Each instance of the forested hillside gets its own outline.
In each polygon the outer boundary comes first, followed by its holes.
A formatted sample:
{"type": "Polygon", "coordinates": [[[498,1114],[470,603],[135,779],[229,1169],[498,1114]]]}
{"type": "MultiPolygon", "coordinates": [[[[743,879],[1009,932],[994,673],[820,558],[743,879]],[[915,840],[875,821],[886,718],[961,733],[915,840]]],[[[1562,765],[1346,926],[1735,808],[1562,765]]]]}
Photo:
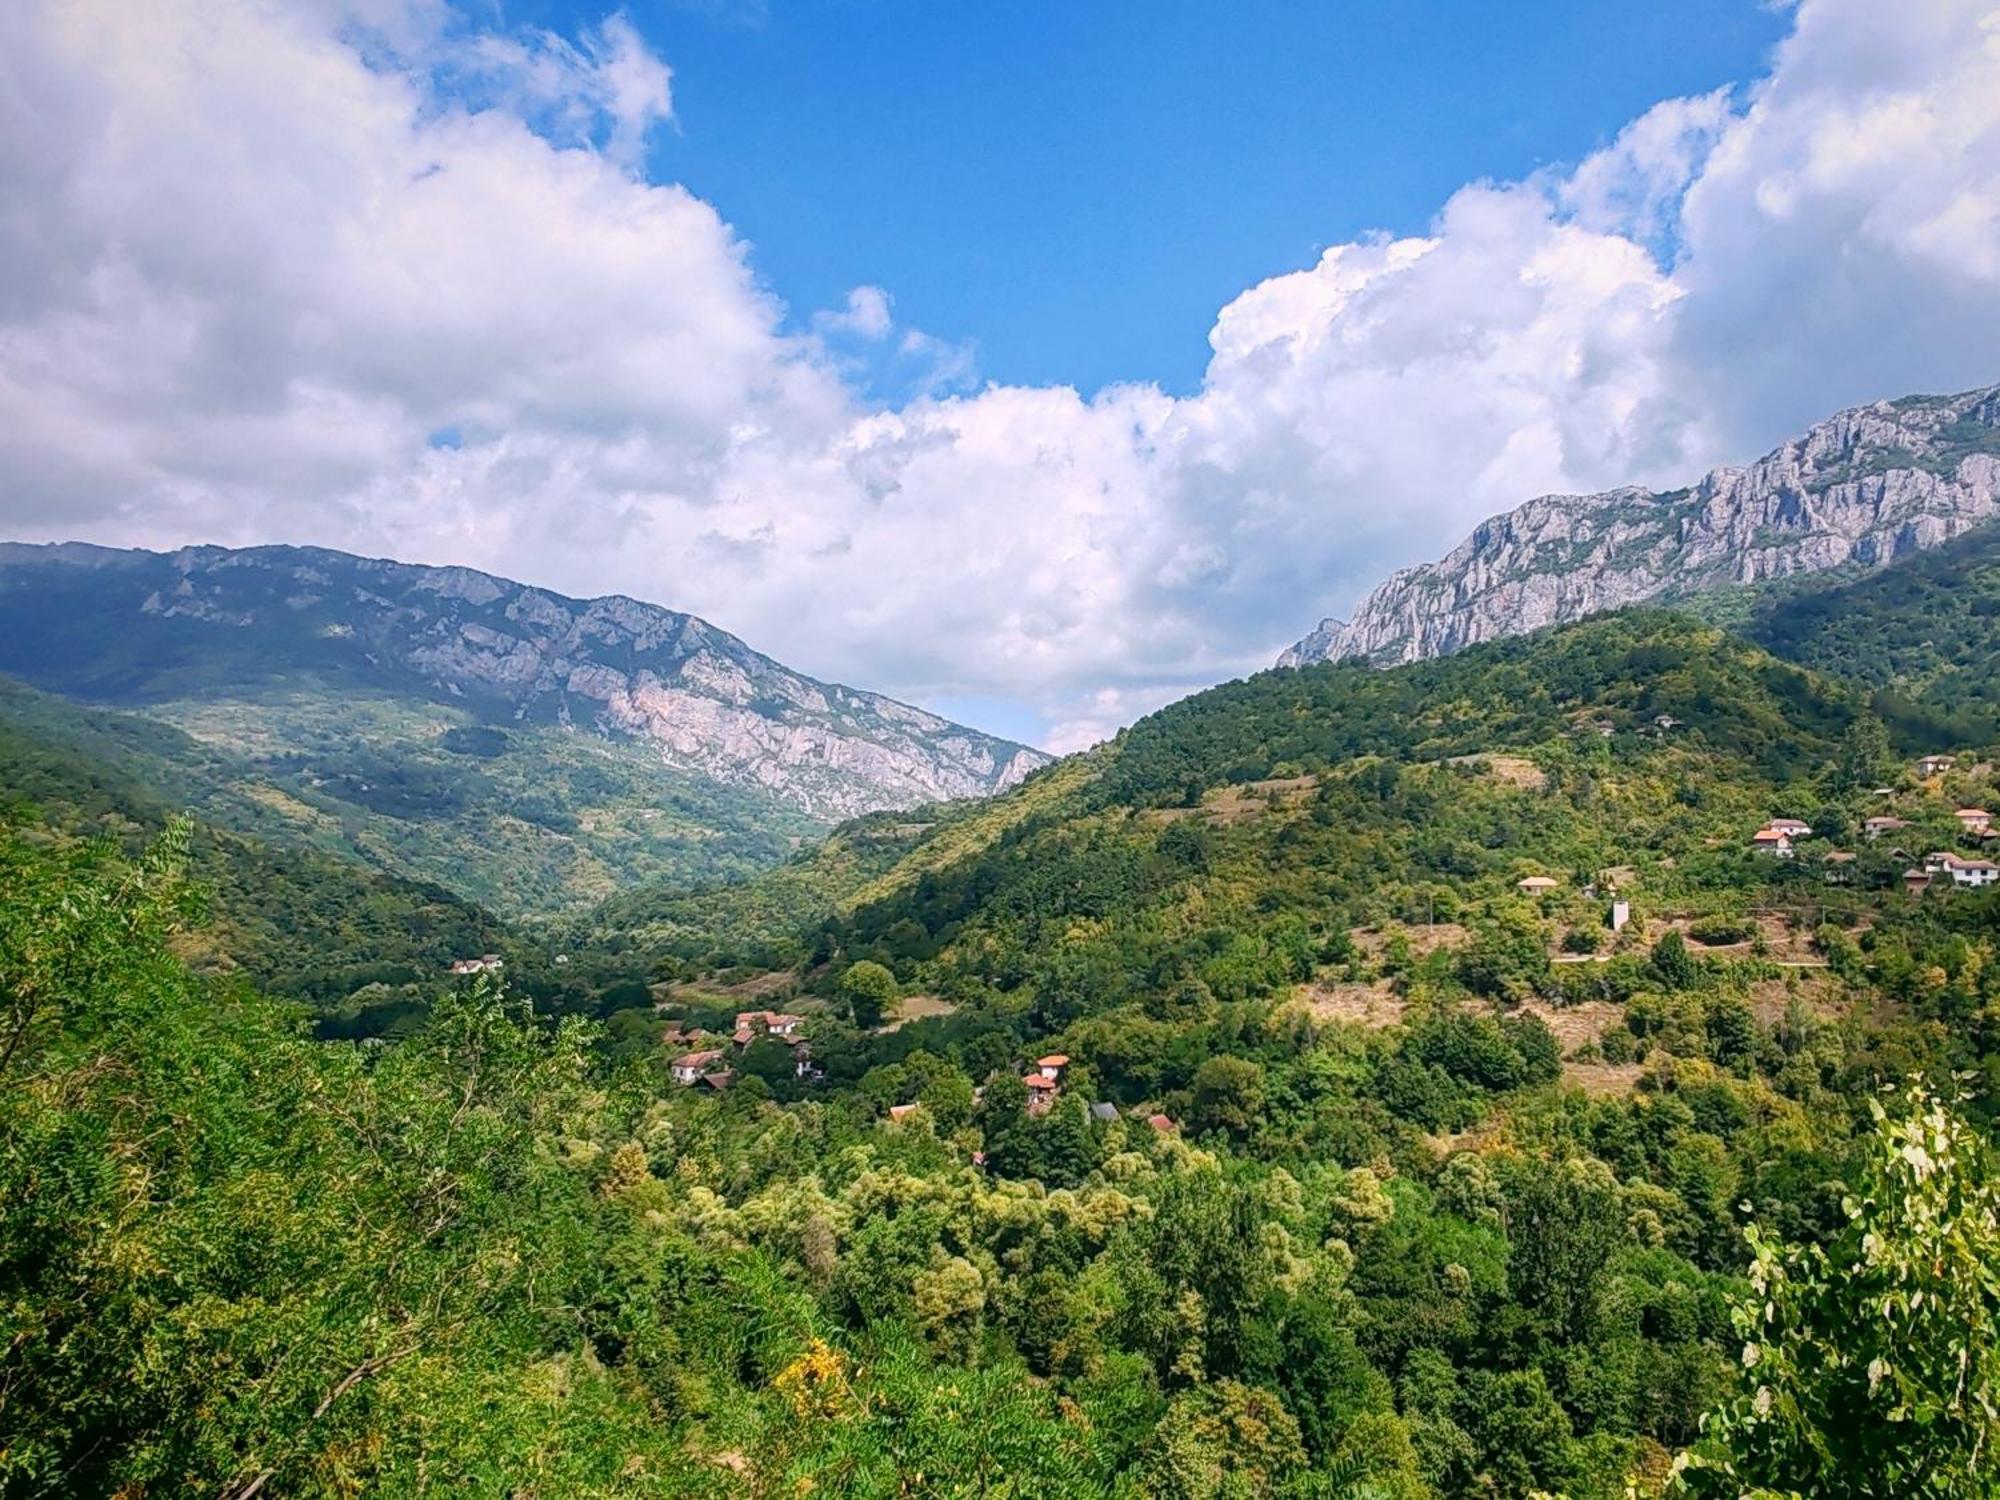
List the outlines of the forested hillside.
{"type": "Polygon", "coordinates": [[[499,978],[419,984],[388,1036],[360,1042],[176,958],[209,942],[187,904],[177,824],[147,854],[75,838],[131,791],[15,754],[9,781],[42,781],[39,812],[16,803],[0,846],[0,962],[10,1038],[0,1056],[0,1488],[19,1493],[423,1494],[450,1480],[477,1493],[1241,1497],[1991,1496],[2000,1204],[1990,1132],[2000,1088],[2000,892],[1957,887],[1949,860],[1913,895],[1903,872],[1934,851],[1979,868],[1981,831],[1959,816],[2000,799],[1980,743],[1921,775],[1853,689],[1685,618],[1638,612],[1385,673],[1337,665],[1266,674],[1189,699],[997,799],[866,819],[744,890],[626,900],[558,934],[605,1024],[585,1021],[530,955],[499,978]]]}
{"type": "Polygon", "coordinates": [[[2000,738],[2000,530],[1986,527],[1932,552],[1918,554],[1882,571],[1827,589],[1754,600],[1742,628],[1749,636],[1784,658],[1876,689],[1876,710],[1895,727],[1964,741],[2000,738]]]}
{"type": "MultiPolygon", "coordinates": [[[[312,548],[188,548],[173,552],[0,543],[0,670],[86,705],[115,707],[182,731],[182,747],[254,790],[254,830],[286,843],[334,850],[386,871],[442,885],[511,917],[582,909],[637,884],[737,879],[770,866],[844,815],[1003,788],[1047,757],[879,695],[803,677],[699,618],[619,596],[580,601],[465,568],[426,568],[312,548]]],[[[216,821],[247,828],[240,795],[204,808],[216,821]]]]}

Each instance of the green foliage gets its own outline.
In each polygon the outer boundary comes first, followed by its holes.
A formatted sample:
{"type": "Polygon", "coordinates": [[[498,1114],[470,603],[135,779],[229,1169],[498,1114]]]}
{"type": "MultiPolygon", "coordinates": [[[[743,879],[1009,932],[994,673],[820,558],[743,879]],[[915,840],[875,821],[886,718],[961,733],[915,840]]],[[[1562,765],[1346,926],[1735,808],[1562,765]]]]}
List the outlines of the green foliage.
{"type": "MultiPolygon", "coordinates": [[[[2000,738],[2000,530],[1986,526],[1935,549],[1925,550],[1855,580],[1799,594],[1782,594],[1753,605],[1744,632],[1779,656],[1874,688],[1876,710],[1911,750],[2000,738]]],[[[1843,757],[1843,774],[1855,781],[1882,770],[1885,746],[1864,744],[1843,757]]]]}
{"type": "Polygon", "coordinates": [[[1919,1089],[1906,1094],[1893,1115],[1874,1099],[1875,1141],[1842,1205],[1843,1228],[1826,1244],[1790,1245],[1752,1229],[1751,1293],[1734,1308],[1735,1327],[1742,1341],[1738,1393],[1710,1419],[1702,1440],[1678,1463],[1678,1491],[1699,1496],[1974,1497],[1996,1494],[1995,1446],[2000,1437],[2000,1187],[1991,1143],[1954,1111],[1919,1089]]]}
{"type": "Polygon", "coordinates": [[[869,1029],[880,1024],[887,1007],[896,998],[898,987],[894,974],[881,964],[865,959],[849,966],[840,979],[840,993],[847,1006],[851,1019],[858,1028],[869,1029]]]}
{"type": "MultiPolygon", "coordinates": [[[[143,857],[132,786],[55,752],[16,760],[50,795],[1,848],[0,1245],[0,1490],[147,1493],[955,1494],[1433,1497],[1657,1494],[1671,1450],[1694,1448],[1682,1480],[1827,1493],[1969,1494],[1992,1336],[1990,1121],[2000,1100],[2000,897],[1964,891],[1923,901],[1742,851],[1743,835],[1776,808],[1849,831],[1870,811],[1868,718],[1849,694],[1671,617],[1639,613],[1392,674],[1335,667],[1219,689],[990,803],[864,820],[741,890],[627,898],[542,939],[502,934],[507,977],[449,989],[421,967],[342,990],[386,949],[474,936],[403,887],[319,891],[316,866],[256,897],[269,849],[184,828],[143,857]],[[669,1084],[653,994],[672,994],[675,1022],[728,1032],[737,1010],[780,1006],[804,1014],[813,1078],[773,1039],[731,1050],[728,1091],[669,1084]],[[317,1039],[222,960],[290,942],[328,972],[317,1039]],[[1887,1081],[1961,1075],[1964,1108],[1877,1142],[1860,1106],[1887,1081]],[[1773,951],[1692,951],[1678,929],[1758,909],[1773,951]],[[1869,1491],[1815,1474],[1862,1442],[1925,1487],[1869,1491]],[[1022,1071],[1050,1051],[1068,1056],[1057,1097],[1029,1109],[1022,1071]],[[190,926],[182,862],[210,876],[212,928],[190,926]],[[1836,968],[1784,958],[1776,909],[1836,968]],[[1622,933],[1608,930],[1607,881],[1645,909],[1622,933]],[[1745,1372],[1730,1309],[1740,1301],[1761,1353],[1745,1372]],[[1555,892],[1524,896],[1524,872],[1565,872],[1555,892]],[[1876,1383],[1841,1353],[1875,1343],[1876,1383]],[[1595,953],[1556,952],[1572,931],[1595,933],[1595,953]],[[551,1018],[606,1006],[607,1026],[551,1018]]],[[[480,736],[443,752],[488,765],[511,752],[480,736]]]]}

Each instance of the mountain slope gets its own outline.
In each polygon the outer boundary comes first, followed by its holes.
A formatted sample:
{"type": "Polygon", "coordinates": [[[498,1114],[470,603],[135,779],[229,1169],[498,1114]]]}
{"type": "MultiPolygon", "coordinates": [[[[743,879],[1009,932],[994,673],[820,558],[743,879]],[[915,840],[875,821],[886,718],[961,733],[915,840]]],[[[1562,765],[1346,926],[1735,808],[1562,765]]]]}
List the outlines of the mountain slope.
{"type": "MultiPolygon", "coordinates": [[[[520,952],[512,933],[492,915],[435,884],[374,871],[328,852],[276,842],[204,821],[193,836],[192,872],[211,896],[207,922],[181,941],[177,954],[201,972],[243,974],[268,993],[330,1007],[364,985],[435,988],[451,959],[493,951],[520,952]]],[[[258,819],[259,802],[225,759],[173,728],[133,716],[82,708],[0,679],[0,824],[28,830],[39,840],[97,839],[134,847],[158,834],[173,811],[189,808],[243,827],[287,831],[281,818],[258,819]]]]}
{"type": "Polygon", "coordinates": [[[1632,488],[1585,496],[1547,495],[1483,523],[1463,543],[1437,562],[1401,570],[1365,597],[1349,620],[1328,619],[1280,657],[1280,666],[1358,656],[1380,663],[1418,659],[1644,600],[1669,600],[1729,584],[1748,584],[1849,566],[1875,566],[1945,542],[2000,514],[2000,386],[1949,397],[1912,397],[1855,408],[1835,416],[1747,468],[1719,468],[1688,489],[1661,493],[1632,488]]]}
{"type": "Polygon", "coordinates": [[[1877,712],[1893,723],[1925,723],[1930,743],[1977,743],[2000,737],[2000,527],[1986,527],[1867,575],[1806,593],[1754,596],[1739,631],[1781,657],[1875,689],[1877,712]]]}
{"type": "Polygon", "coordinates": [[[884,697],[803,678],[698,618],[619,597],[578,601],[465,569],[426,568],[301,548],[194,548],[168,555],[69,544],[51,547],[0,545],[0,667],[50,692],[136,710],[176,726],[276,786],[303,842],[338,840],[374,865],[420,876],[513,911],[579,905],[643,881],[698,882],[741,875],[770,864],[839,817],[1004,789],[1047,758],[884,697]]]}
{"type": "MultiPolygon", "coordinates": [[[[926,982],[1035,994],[1042,1008],[1073,1006],[1079,993],[1137,993],[1169,973],[1206,971],[1221,933],[1243,934],[1263,954],[1268,935],[1303,922],[1319,942],[1351,925],[1453,912],[1509,898],[1521,873],[1630,867],[1652,897],[1686,900],[1752,883],[1771,868],[1752,864],[1744,842],[1765,817],[1818,805],[1834,793],[1812,784],[1868,719],[1863,695],[1688,617],[1641,608],[1382,672],[1354,662],[1264,673],[1189,697],[997,799],[940,810],[930,823],[900,831],[862,823],[746,888],[733,910],[790,915],[797,950],[937,968],[926,982]]],[[[599,913],[599,935],[755,963],[774,950],[772,925],[749,928],[687,900],[647,902],[635,893],[599,913]]]]}

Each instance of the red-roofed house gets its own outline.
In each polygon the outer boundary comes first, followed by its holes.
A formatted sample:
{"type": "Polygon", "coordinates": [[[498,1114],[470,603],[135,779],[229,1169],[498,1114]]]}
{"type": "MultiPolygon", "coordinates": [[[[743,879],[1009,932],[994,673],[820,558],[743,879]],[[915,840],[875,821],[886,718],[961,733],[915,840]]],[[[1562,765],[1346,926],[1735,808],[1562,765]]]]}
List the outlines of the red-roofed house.
{"type": "Polygon", "coordinates": [[[1024,1076],[1022,1082],[1028,1093],[1027,1109],[1030,1114],[1040,1115],[1048,1110],[1059,1091],[1059,1085],[1055,1080],[1040,1073],[1032,1073],[1024,1076]]]}
{"type": "Polygon", "coordinates": [[[1974,808],[1961,808],[1955,811],[1955,816],[1964,831],[1971,834],[1985,834],[1991,826],[1994,815],[1984,809],[1974,808]]]}
{"type": "Polygon", "coordinates": [[[724,1055],[719,1049],[707,1049],[688,1053],[675,1059],[670,1066],[672,1076],[675,1082],[685,1086],[690,1086],[700,1081],[724,1055]]]}
{"type": "Polygon", "coordinates": [[[1147,1123],[1157,1132],[1163,1134],[1175,1133],[1178,1129],[1177,1124],[1166,1115],[1159,1112],[1148,1117],[1147,1123]]]}
{"type": "Polygon", "coordinates": [[[1059,1081],[1062,1070],[1069,1064],[1070,1059],[1065,1054],[1052,1054],[1038,1059],[1036,1065],[1042,1078],[1052,1081],[1059,1081]]]}
{"type": "Polygon", "coordinates": [[[1767,826],[1754,834],[1750,844],[1754,851],[1785,859],[1794,857],[1791,836],[1779,829],[1767,826]]]}

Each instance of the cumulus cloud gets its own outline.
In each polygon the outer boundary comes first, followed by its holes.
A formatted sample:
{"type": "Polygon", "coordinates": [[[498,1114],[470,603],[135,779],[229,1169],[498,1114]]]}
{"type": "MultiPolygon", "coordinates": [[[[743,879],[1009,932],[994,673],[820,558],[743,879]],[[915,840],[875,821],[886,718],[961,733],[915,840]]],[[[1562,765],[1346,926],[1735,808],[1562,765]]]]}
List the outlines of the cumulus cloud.
{"type": "Polygon", "coordinates": [[[862,285],[849,290],[843,310],[831,312],[820,312],[813,320],[816,329],[826,336],[851,336],[870,341],[884,339],[893,327],[890,295],[881,288],[873,285],[862,285]]]}
{"type": "Polygon", "coordinates": [[[619,15],[574,39],[478,26],[436,0],[168,0],[136,9],[106,0],[24,0],[0,24],[0,530],[140,543],[303,541],[490,568],[573,592],[619,590],[700,612],[795,666],[917,698],[1011,699],[1038,715],[1059,749],[1086,743],[1173,695],[1253,667],[1394,566],[1438,553],[1481,516],[1544,491],[1680,481],[1854,399],[2000,378],[2000,31],[1983,0],[1805,0],[1769,75],[1744,89],[1662,102],[1572,169],[1461,189],[1422,236],[1336,244],[1313,265],[1251,287],[1218,313],[1200,390],[973,387],[971,346],[896,325],[890,290],[868,285],[796,324],[757,279],[747,250],[716,207],[640,173],[647,134],[672,119],[671,71],[619,15]],[[861,367],[898,370],[907,396],[890,404],[859,394],[861,367]]]}

